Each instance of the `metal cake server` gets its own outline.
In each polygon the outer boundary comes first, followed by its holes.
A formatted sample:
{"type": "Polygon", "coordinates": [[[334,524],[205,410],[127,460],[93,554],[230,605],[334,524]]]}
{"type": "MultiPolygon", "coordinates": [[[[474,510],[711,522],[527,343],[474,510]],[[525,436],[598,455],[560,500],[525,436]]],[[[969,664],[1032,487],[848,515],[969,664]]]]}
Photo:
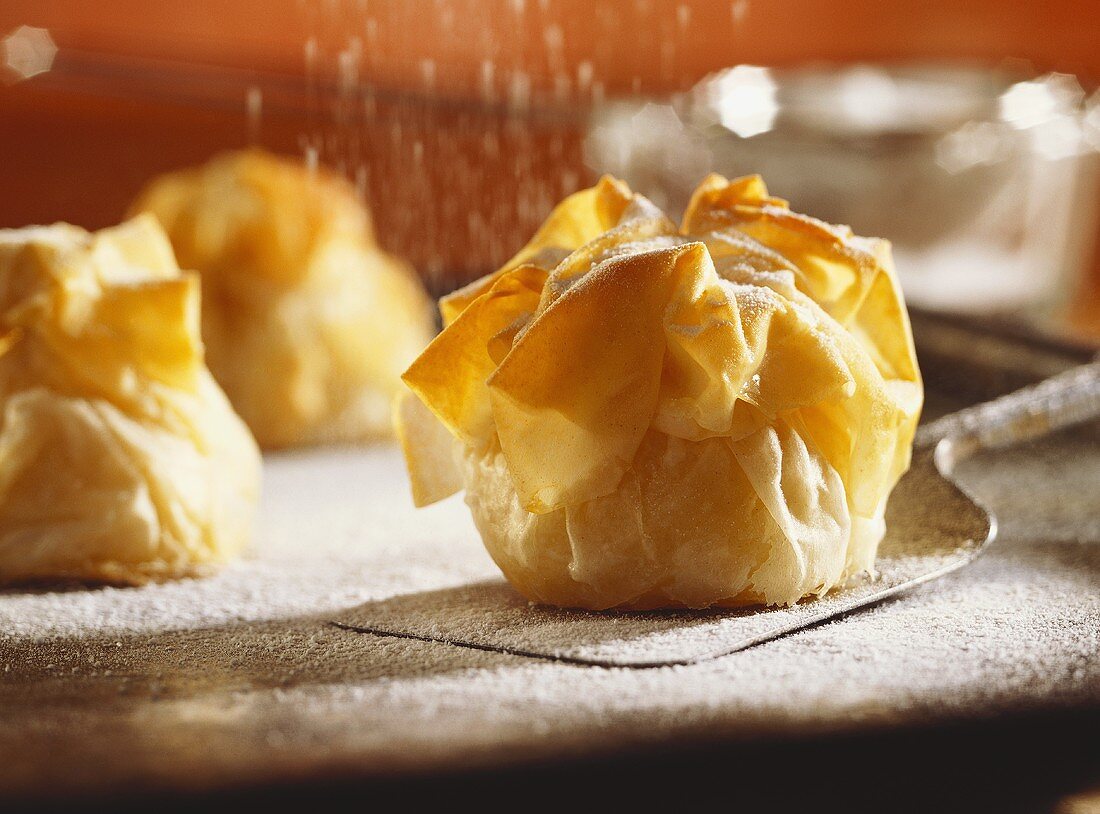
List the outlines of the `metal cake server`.
{"type": "Polygon", "coordinates": [[[955,570],[973,559],[996,535],[996,519],[957,484],[952,473],[959,462],[982,451],[1003,448],[1041,438],[1050,433],[1100,417],[1100,361],[1076,367],[1038,383],[993,400],[958,411],[920,427],[916,435],[912,464],[891,495],[887,511],[887,532],[880,549],[880,559],[889,562],[928,555],[948,557],[943,567],[898,583],[872,599],[852,605],[852,609],[955,570]]]}
{"type": "Polygon", "coordinates": [[[429,641],[588,665],[638,668],[693,663],[733,653],[858,610],[956,570],[971,562],[996,535],[996,520],[952,479],[956,463],[977,452],[1023,442],[1100,416],[1100,361],[1068,370],[1038,384],[926,424],[918,431],[911,468],[897,485],[887,508],[887,532],[879,550],[876,576],[788,608],[737,610],[591,613],[532,606],[501,580],[491,580],[435,591],[395,597],[352,609],[334,623],[348,630],[429,641]]]}

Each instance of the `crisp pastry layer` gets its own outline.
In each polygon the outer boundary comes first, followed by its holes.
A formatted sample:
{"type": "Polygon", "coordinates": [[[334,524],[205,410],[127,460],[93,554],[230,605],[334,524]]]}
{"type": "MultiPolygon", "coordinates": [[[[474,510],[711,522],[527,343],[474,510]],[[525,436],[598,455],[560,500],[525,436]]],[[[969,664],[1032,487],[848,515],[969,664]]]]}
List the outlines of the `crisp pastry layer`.
{"type": "Polygon", "coordinates": [[[153,218],[146,216],[94,234],[65,224],[0,232],[0,583],[64,578],[136,584],[199,573],[234,556],[248,542],[259,492],[260,462],[257,446],[204,365],[199,329],[198,279],[179,271],[166,237],[153,218]]]}
{"type": "Polygon", "coordinates": [[[785,201],[770,197],[761,179],[709,177],[700,185],[679,228],[645,199],[611,178],[566,199],[511,263],[440,302],[446,327],[403,376],[411,391],[397,404],[396,415],[417,502],[423,505],[463,488],[487,549],[510,581],[532,601],[585,608],[787,604],[824,592],[873,567],[888,494],[906,468],[923,396],[908,320],[885,241],[869,239],[790,211],[785,201]]]}
{"type": "Polygon", "coordinates": [[[370,439],[391,434],[390,407],[401,373],[434,334],[430,302],[411,268],[377,248],[367,212],[344,179],[256,150],[223,155],[198,168],[168,174],[153,181],[134,204],[133,211],[153,213],[166,229],[180,264],[202,274],[203,332],[209,367],[262,446],[271,448],[302,444],[370,439]]]}

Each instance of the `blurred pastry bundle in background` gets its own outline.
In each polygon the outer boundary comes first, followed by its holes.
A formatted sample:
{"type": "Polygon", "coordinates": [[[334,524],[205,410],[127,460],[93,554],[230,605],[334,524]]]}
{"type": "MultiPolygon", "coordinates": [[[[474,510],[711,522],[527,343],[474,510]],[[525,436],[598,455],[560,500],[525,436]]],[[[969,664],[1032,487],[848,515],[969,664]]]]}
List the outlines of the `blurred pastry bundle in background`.
{"type": "MultiPolygon", "coordinates": [[[[195,3],[167,0],[152,7],[129,0],[97,4],[11,0],[0,11],[4,83],[0,88],[0,146],[8,161],[0,225],[66,220],[91,228],[115,224],[154,175],[205,162],[222,151],[256,145],[341,173],[371,212],[380,249],[411,262],[433,294],[444,293],[498,267],[525,241],[558,200],[610,171],[674,213],[705,172],[760,173],[796,208],[892,241],[907,299],[918,308],[982,315],[1084,343],[1100,334],[1100,269],[1096,257],[1100,104],[1094,94],[1100,67],[1093,37],[1100,11],[1066,0],[1043,6],[932,2],[919,15],[862,0],[831,4],[625,0],[590,5],[571,0],[440,0],[426,14],[419,3],[335,2],[195,3]]],[[[279,445],[310,435],[291,430],[270,440],[279,445]]]]}
{"type": "Polygon", "coordinates": [[[152,213],[166,230],[180,265],[201,273],[203,298],[202,331],[208,365],[263,448],[313,443],[362,440],[390,436],[390,405],[403,370],[430,340],[434,327],[431,304],[410,267],[377,248],[367,212],[347,181],[321,170],[255,150],[221,155],[199,168],[169,173],[153,181],[133,205],[134,214],[152,213]]]}
{"type": "Polygon", "coordinates": [[[249,541],[260,488],[260,457],[252,438],[203,363],[198,280],[177,267],[164,232],[150,216],[94,233],[66,224],[0,231],[0,560],[0,584],[61,579],[137,584],[205,573],[238,555],[249,541]]]}

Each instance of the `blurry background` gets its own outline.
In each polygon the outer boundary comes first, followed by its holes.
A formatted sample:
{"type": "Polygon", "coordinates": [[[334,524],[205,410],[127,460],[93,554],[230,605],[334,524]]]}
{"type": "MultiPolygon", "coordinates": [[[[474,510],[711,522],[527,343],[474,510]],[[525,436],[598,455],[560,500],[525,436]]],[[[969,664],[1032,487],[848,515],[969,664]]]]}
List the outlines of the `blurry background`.
{"type": "Polygon", "coordinates": [[[1100,82],[1100,4],[1055,0],[1044,3],[933,0],[922,4],[792,0],[233,0],[100,0],[6,0],[0,7],[0,36],[5,38],[0,84],[0,227],[66,220],[93,228],[116,222],[144,181],[159,171],[205,160],[219,150],[257,144],[331,165],[355,182],[373,210],[380,243],[410,259],[437,293],[491,270],[521,245],[557,200],[609,169],[674,210],[705,171],[764,173],[773,191],[798,209],[894,240],[902,277],[913,302],[938,309],[1019,314],[1059,335],[1100,336],[1100,264],[1096,261],[1100,107],[1090,95],[1100,82]]]}

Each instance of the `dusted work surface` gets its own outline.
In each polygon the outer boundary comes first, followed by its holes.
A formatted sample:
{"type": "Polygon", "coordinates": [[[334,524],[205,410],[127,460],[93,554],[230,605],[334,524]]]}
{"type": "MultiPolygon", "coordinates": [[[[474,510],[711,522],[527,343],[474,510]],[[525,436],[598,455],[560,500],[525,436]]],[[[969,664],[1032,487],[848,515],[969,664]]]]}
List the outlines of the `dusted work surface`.
{"type": "Polygon", "coordinates": [[[262,519],[254,555],[215,577],[136,589],[5,592],[0,602],[0,791],[33,799],[77,792],[85,802],[111,792],[199,790],[337,775],[359,779],[580,756],[595,759],[612,751],[687,744],[832,737],[841,733],[910,732],[925,726],[1043,714],[1096,722],[1100,697],[1100,440],[1088,429],[1023,449],[982,456],[963,465],[961,479],[999,515],[1001,536],[975,564],[867,611],[732,655],[690,666],[647,669],[605,669],[342,630],[329,622],[366,605],[497,577],[459,498],[414,512],[395,450],[329,451],[269,458],[262,519]]]}
{"type": "Polygon", "coordinates": [[[964,570],[872,610],[734,655],[689,667],[631,671],[583,667],[437,644],[352,633],[326,623],[350,607],[491,577],[494,573],[458,500],[414,513],[404,496],[397,455],[391,450],[278,458],[268,464],[266,516],[256,557],[213,578],[138,589],[6,594],[0,597],[3,667],[0,780],[5,791],[163,786],[190,788],[338,769],[371,772],[439,767],[650,743],[668,737],[770,735],[930,722],[1023,710],[1097,704],[1100,695],[1100,528],[1095,489],[1067,491],[1065,484],[1100,484],[1100,445],[1065,436],[1038,447],[975,461],[964,469],[966,479],[1002,516],[1002,536],[984,556],[964,570]]]}

